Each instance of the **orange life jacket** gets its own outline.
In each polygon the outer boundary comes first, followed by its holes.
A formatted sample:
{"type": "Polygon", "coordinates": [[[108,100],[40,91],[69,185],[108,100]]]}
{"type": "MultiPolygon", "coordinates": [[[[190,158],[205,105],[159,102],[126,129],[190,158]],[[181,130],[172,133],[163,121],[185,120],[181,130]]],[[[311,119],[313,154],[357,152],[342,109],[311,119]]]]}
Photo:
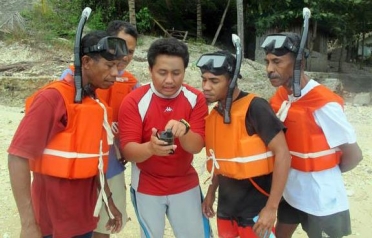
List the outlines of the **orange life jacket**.
{"type": "MultiPolygon", "coordinates": [[[[298,170],[306,172],[316,171],[320,171],[328,169],[338,165],[340,161],[341,153],[338,149],[333,149],[329,147],[325,136],[321,128],[316,124],[313,112],[330,102],[335,102],[343,106],[343,102],[342,98],[332,92],[323,85],[318,85],[305,95],[298,100],[291,103],[287,116],[284,122],[284,124],[287,128],[285,135],[290,152],[292,156],[291,167],[298,170]]],[[[277,112],[284,101],[288,101],[288,95],[286,91],[283,87],[279,87],[273,97],[271,98],[270,103],[275,112],[277,112]]]]}
{"type": "MultiPolygon", "coordinates": [[[[118,121],[118,114],[121,103],[125,96],[130,93],[133,89],[133,88],[138,82],[138,81],[134,76],[134,75],[127,71],[124,71],[121,75],[117,77],[116,82],[110,88],[106,89],[96,89],[96,93],[99,98],[107,103],[108,106],[112,108],[113,112],[113,121],[116,122],[118,121]]],[[[69,68],[73,73],[75,70],[74,65],[70,63],[69,68]]]]}
{"type": "MultiPolygon", "coordinates": [[[[88,178],[97,175],[99,168],[104,171],[107,169],[109,147],[109,143],[112,143],[112,134],[110,129],[111,117],[112,111],[105,108],[104,103],[99,102],[89,97],[85,97],[80,105],[73,102],[75,91],[73,84],[63,81],[56,81],[47,85],[39,91],[51,88],[58,90],[61,94],[64,100],[66,107],[68,121],[65,130],[55,135],[47,145],[41,157],[33,160],[29,160],[31,170],[38,173],[62,178],[75,179],[88,178]]],[[[32,103],[34,98],[38,92],[37,92],[26,100],[26,114],[32,103]]]]}
{"type": "Polygon", "coordinates": [[[232,104],[231,113],[231,124],[223,124],[223,118],[216,110],[212,110],[210,114],[206,118],[206,134],[205,138],[207,157],[208,155],[207,168],[209,172],[223,175],[227,177],[238,179],[245,179],[268,174],[273,171],[274,163],[274,158],[273,154],[266,146],[259,136],[256,134],[249,136],[246,129],[245,122],[246,114],[252,99],[256,96],[253,93],[237,100],[232,104]]]}
{"type": "Polygon", "coordinates": [[[118,114],[121,103],[125,96],[131,92],[138,81],[136,79],[132,74],[127,71],[124,71],[124,72],[121,76],[117,78],[116,82],[108,89],[97,89],[96,92],[98,97],[105,101],[108,105],[110,107],[113,109],[113,121],[116,122],[118,121],[118,114]]]}

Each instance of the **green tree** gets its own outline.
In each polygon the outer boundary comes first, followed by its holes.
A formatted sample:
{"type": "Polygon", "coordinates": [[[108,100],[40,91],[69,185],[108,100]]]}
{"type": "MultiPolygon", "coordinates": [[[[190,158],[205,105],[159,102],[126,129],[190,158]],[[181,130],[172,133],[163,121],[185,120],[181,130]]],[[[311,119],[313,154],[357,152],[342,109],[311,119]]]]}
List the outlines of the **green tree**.
{"type": "Polygon", "coordinates": [[[129,16],[129,22],[136,27],[136,17],[135,4],[135,0],[128,0],[129,16]]]}

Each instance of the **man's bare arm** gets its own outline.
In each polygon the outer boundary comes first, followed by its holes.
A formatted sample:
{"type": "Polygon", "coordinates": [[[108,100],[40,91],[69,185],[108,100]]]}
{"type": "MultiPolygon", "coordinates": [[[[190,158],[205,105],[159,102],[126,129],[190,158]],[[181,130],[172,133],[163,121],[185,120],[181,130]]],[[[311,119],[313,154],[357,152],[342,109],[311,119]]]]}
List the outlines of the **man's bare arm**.
{"type": "Polygon", "coordinates": [[[274,171],[273,170],[272,183],[270,193],[268,200],[264,208],[260,211],[259,215],[259,219],[253,227],[254,233],[259,234],[264,233],[271,230],[275,223],[277,211],[287,180],[290,167],[291,156],[290,156],[283,131],[281,131],[272,139],[268,145],[269,150],[273,152],[275,156],[274,171]]]}
{"type": "Polygon", "coordinates": [[[139,163],[145,161],[154,155],[163,156],[168,156],[171,150],[174,150],[178,147],[175,145],[167,145],[167,142],[158,139],[156,135],[157,131],[155,128],[152,128],[152,135],[150,141],[142,143],[132,142],[127,143],[122,149],[122,153],[126,159],[127,161],[139,163]]]}
{"type": "Polygon", "coordinates": [[[338,147],[340,148],[342,152],[341,161],[339,165],[340,169],[342,172],[346,172],[351,170],[356,167],[363,158],[361,149],[360,148],[357,143],[352,143],[354,144],[344,144],[338,147]]]}
{"type": "Polygon", "coordinates": [[[179,137],[180,142],[183,149],[190,153],[195,154],[199,153],[203,148],[204,146],[204,141],[201,135],[198,134],[190,130],[187,134],[181,137],[179,137]]]}
{"type": "Polygon", "coordinates": [[[31,178],[29,164],[28,160],[14,155],[8,154],[8,166],[11,185],[13,193],[20,216],[22,229],[20,237],[36,237],[40,238],[42,236],[39,227],[36,222],[33,209],[31,195],[31,178]]]}
{"type": "Polygon", "coordinates": [[[289,171],[291,162],[291,156],[289,152],[287,144],[285,139],[284,132],[280,132],[271,140],[268,146],[269,150],[273,152],[275,157],[274,169],[273,173],[272,184],[269,198],[267,202],[266,206],[278,208],[277,207],[281,199],[288,176],[289,171]]]}

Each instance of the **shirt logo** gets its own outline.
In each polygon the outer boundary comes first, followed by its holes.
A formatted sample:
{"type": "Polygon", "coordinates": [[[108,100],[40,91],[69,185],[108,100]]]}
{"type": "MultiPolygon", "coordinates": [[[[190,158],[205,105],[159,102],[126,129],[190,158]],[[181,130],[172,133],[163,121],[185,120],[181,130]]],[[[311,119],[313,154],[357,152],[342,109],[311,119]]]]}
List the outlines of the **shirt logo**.
{"type": "Polygon", "coordinates": [[[116,77],[116,81],[119,82],[127,82],[129,79],[126,77],[116,77]]]}
{"type": "Polygon", "coordinates": [[[174,110],[172,108],[168,106],[169,107],[165,107],[167,108],[163,111],[166,112],[172,112],[174,110]]]}

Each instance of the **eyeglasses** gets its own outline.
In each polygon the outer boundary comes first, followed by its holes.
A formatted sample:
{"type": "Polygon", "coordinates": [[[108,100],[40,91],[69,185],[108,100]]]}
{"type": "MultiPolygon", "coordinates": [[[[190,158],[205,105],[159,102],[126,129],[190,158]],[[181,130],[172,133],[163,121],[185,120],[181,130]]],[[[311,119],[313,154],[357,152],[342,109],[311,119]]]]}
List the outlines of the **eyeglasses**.
{"type": "Polygon", "coordinates": [[[227,57],[223,55],[211,54],[205,54],[201,56],[197,62],[196,66],[202,69],[205,69],[215,74],[222,74],[228,72],[228,73],[232,73],[232,68],[233,68],[227,61],[227,57]]]}
{"type": "Polygon", "coordinates": [[[267,51],[273,52],[273,51],[285,48],[286,49],[292,52],[296,53],[298,49],[297,48],[289,39],[286,35],[276,34],[271,34],[273,35],[268,35],[264,41],[261,46],[261,48],[264,48],[266,52],[267,51]]]}
{"type": "Polygon", "coordinates": [[[125,40],[122,39],[118,37],[108,36],[103,38],[97,43],[98,44],[88,47],[83,48],[83,53],[98,53],[104,58],[109,61],[121,59],[125,56],[128,55],[128,51],[127,46],[125,40]]]}

